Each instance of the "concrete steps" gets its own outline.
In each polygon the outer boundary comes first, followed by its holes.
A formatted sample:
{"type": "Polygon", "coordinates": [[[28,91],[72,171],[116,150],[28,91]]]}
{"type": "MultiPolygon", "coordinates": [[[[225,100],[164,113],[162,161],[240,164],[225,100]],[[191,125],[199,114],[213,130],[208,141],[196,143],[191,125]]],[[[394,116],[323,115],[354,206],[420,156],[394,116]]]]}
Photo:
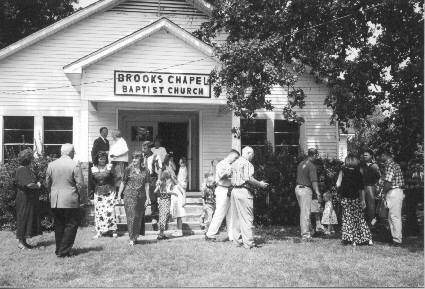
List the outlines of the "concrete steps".
{"type": "MultiPolygon", "coordinates": [[[[187,216],[183,217],[183,231],[186,235],[195,234],[203,234],[202,230],[199,223],[200,216],[202,212],[202,200],[200,192],[187,192],[186,205],[185,207],[187,216]]],[[[127,226],[124,206],[122,204],[116,206],[117,219],[119,230],[123,232],[127,231],[127,226]]],[[[146,209],[145,228],[146,234],[156,234],[157,232],[153,226],[151,222],[150,213],[150,209],[149,205],[146,209]]],[[[86,207],[85,222],[88,225],[94,225],[94,207],[92,206],[87,208],[86,207]]],[[[170,220],[167,230],[177,230],[177,225],[176,220],[170,220]]]]}

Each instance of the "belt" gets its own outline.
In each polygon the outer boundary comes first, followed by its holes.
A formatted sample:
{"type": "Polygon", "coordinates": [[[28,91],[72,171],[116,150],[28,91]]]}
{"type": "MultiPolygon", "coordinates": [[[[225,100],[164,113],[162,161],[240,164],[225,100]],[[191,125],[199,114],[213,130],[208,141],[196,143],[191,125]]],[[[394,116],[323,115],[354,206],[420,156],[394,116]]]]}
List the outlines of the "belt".
{"type": "Polygon", "coordinates": [[[248,188],[244,185],[239,185],[241,186],[233,186],[233,188],[248,188]]]}
{"type": "Polygon", "coordinates": [[[297,187],[302,188],[308,188],[313,189],[309,186],[301,185],[297,185],[297,187]]]}

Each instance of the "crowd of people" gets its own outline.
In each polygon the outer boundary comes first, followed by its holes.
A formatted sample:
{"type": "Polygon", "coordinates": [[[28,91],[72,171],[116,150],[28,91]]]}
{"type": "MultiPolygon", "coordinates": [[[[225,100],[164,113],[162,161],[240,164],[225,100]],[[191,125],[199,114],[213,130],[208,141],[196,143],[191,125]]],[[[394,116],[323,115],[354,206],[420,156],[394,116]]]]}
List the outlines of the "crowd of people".
{"type": "Polygon", "coordinates": [[[302,241],[311,241],[313,232],[322,231],[328,235],[335,234],[334,225],[338,224],[338,219],[333,206],[333,199],[337,198],[342,206],[341,227],[342,244],[361,245],[373,245],[372,232],[377,221],[376,200],[383,200],[379,204],[388,209],[388,221],[392,237],[391,245],[398,246],[402,245],[402,205],[404,197],[403,189],[404,185],[403,175],[399,165],[395,163],[390,152],[386,150],[379,151],[377,155],[382,160],[384,167],[382,173],[375,160],[373,151],[367,148],[362,155],[362,159],[350,153],[345,159],[344,166],[339,172],[334,191],[320,192],[318,182],[317,168],[314,162],[318,155],[317,149],[309,149],[307,158],[297,166],[297,183],[295,191],[300,209],[300,224],[302,241]],[[310,220],[310,215],[320,216],[318,206],[323,199],[324,207],[321,220],[317,217],[314,231],[310,220]],[[313,201],[313,192],[318,200],[313,201]]]}
{"type": "MultiPolygon", "coordinates": [[[[182,218],[186,216],[186,191],[188,187],[188,176],[186,158],[179,159],[179,168],[177,174],[173,156],[162,146],[159,137],[154,142],[144,141],[141,145],[141,151],[134,151],[129,162],[129,148],[118,130],[112,133],[113,144],[109,145],[107,127],[101,127],[99,137],[94,142],[91,154],[93,162],[89,170],[90,188],[95,210],[95,239],[108,235],[117,237],[117,224],[114,207],[119,203],[124,203],[128,231],[129,245],[134,246],[139,236],[145,234],[145,208],[150,205],[152,224],[158,231],[157,240],[167,239],[165,232],[170,215],[177,220],[177,231],[173,232],[173,236],[183,236],[182,218]]],[[[309,149],[307,156],[298,166],[295,193],[300,209],[300,221],[301,241],[310,242],[313,234],[311,215],[315,216],[316,223],[315,230],[321,230],[328,235],[333,235],[338,221],[333,205],[334,198],[338,197],[342,206],[341,238],[343,243],[352,245],[373,244],[371,230],[376,222],[375,200],[378,194],[385,196],[385,205],[389,210],[388,219],[392,236],[392,245],[399,246],[402,242],[402,232],[401,211],[404,195],[403,191],[404,181],[399,165],[395,163],[388,151],[382,151],[377,154],[384,161],[385,169],[382,174],[374,159],[372,150],[363,151],[362,161],[354,155],[348,155],[337,179],[335,191],[320,192],[316,166],[314,162],[318,155],[317,149],[309,149]],[[319,214],[319,203],[324,203],[323,213],[319,214]],[[313,194],[318,197],[314,201],[313,194]]],[[[268,184],[255,178],[253,164],[254,150],[248,146],[242,149],[242,154],[232,149],[225,158],[218,163],[213,171],[206,173],[201,187],[203,206],[200,222],[203,227],[206,241],[216,241],[224,219],[226,224],[228,240],[241,247],[256,248],[253,232],[254,211],[253,200],[256,187],[266,188],[268,184]]],[[[85,185],[80,163],[73,159],[75,152],[72,144],[64,144],[61,148],[61,158],[49,163],[46,174],[45,186],[50,192],[50,200],[55,224],[56,256],[61,257],[70,256],[79,223],[80,193],[85,185]]],[[[33,157],[32,151],[28,148],[18,155],[21,165],[16,171],[17,199],[17,236],[19,249],[31,249],[26,239],[41,233],[37,213],[38,191],[42,185],[35,177],[30,168],[33,157]]]]}

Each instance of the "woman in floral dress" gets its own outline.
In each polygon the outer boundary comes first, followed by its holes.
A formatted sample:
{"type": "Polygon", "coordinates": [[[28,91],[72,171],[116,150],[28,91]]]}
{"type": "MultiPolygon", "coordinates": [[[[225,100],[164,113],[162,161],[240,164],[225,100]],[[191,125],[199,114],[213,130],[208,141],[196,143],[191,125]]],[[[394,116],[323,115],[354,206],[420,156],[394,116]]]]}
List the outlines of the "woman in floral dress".
{"type": "Polygon", "coordinates": [[[140,233],[144,234],[144,225],[142,221],[144,219],[145,207],[145,202],[150,203],[149,196],[145,193],[149,191],[149,184],[150,180],[149,171],[143,166],[144,162],[143,161],[142,152],[137,151],[133,153],[133,159],[131,165],[125,169],[121,185],[119,189],[118,196],[124,195],[124,204],[127,221],[128,231],[130,242],[129,240],[130,247],[135,244],[140,233]]]}
{"type": "Polygon", "coordinates": [[[117,237],[117,227],[114,209],[116,201],[116,197],[113,177],[111,169],[111,165],[107,164],[107,160],[108,156],[106,152],[100,151],[94,161],[95,165],[91,169],[91,175],[92,181],[95,186],[94,190],[95,220],[96,235],[93,237],[96,239],[101,237],[109,232],[112,232],[113,237],[117,237]]]}
{"type": "Polygon", "coordinates": [[[340,171],[337,182],[337,187],[340,191],[342,210],[342,242],[345,244],[349,243],[355,246],[361,244],[366,244],[373,245],[371,232],[366,222],[365,216],[363,211],[366,206],[363,185],[362,176],[359,169],[359,164],[360,162],[358,158],[352,155],[348,155],[345,160],[345,167],[340,171]]]}

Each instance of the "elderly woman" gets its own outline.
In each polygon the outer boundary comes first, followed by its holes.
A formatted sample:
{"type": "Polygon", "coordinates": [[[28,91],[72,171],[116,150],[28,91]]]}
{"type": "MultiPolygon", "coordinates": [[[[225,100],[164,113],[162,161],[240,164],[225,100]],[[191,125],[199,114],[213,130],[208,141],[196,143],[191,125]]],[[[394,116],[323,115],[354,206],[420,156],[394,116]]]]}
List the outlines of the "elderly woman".
{"type": "Polygon", "coordinates": [[[32,247],[26,241],[26,239],[41,234],[39,215],[39,191],[41,184],[37,182],[36,177],[30,168],[30,166],[33,160],[33,152],[31,149],[27,149],[20,152],[18,156],[19,162],[21,166],[16,169],[15,178],[15,183],[17,188],[16,203],[16,210],[17,226],[16,235],[18,242],[18,249],[31,249],[32,247]]]}
{"type": "Polygon", "coordinates": [[[128,163],[128,152],[129,150],[126,141],[122,138],[121,134],[122,133],[118,130],[112,132],[113,143],[110,147],[109,155],[112,166],[112,171],[114,178],[115,188],[116,192],[120,186],[122,179],[124,171],[128,163]]]}
{"type": "Polygon", "coordinates": [[[342,209],[342,240],[343,244],[351,244],[354,246],[361,244],[366,244],[373,245],[371,232],[366,222],[365,216],[363,211],[366,207],[364,191],[363,180],[359,167],[360,162],[358,158],[350,154],[346,158],[344,168],[339,173],[339,174],[336,186],[340,193],[342,209]]]}
{"type": "Polygon", "coordinates": [[[150,203],[149,196],[149,189],[150,175],[148,170],[144,167],[144,163],[142,155],[142,152],[137,151],[133,153],[133,159],[131,164],[125,170],[119,190],[118,194],[119,198],[124,193],[124,204],[127,221],[128,231],[130,241],[128,245],[133,246],[136,242],[140,232],[144,235],[144,226],[143,222],[145,210],[145,202],[150,203]]]}
{"type": "Polygon", "coordinates": [[[112,232],[113,237],[117,237],[117,232],[116,234],[117,227],[114,210],[115,200],[116,192],[115,194],[114,182],[111,167],[107,162],[108,156],[106,152],[100,151],[95,158],[94,165],[91,169],[91,178],[94,185],[94,193],[95,215],[95,222],[96,234],[93,239],[96,239],[102,237],[102,235],[112,232]]]}

